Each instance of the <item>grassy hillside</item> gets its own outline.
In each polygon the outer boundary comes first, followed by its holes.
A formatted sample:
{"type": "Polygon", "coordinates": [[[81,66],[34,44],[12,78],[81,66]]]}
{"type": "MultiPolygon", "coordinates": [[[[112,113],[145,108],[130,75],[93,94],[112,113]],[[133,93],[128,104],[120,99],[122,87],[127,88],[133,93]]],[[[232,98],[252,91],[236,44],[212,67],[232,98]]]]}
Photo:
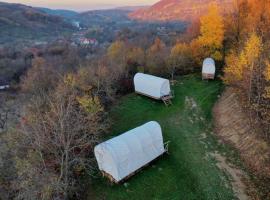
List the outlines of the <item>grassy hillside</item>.
{"type": "Polygon", "coordinates": [[[151,120],[156,120],[161,124],[165,141],[171,141],[169,148],[170,155],[165,155],[128,180],[125,184],[115,185],[111,186],[105,178],[101,178],[99,174],[93,182],[87,199],[93,199],[94,195],[97,199],[120,200],[133,200],[153,199],[157,200],[202,199],[207,199],[211,200],[216,199],[222,200],[229,199],[227,200],[235,199],[228,176],[216,166],[216,160],[211,156],[211,152],[220,149],[216,143],[212,131],[212,108],[216,100],[222,89],[222,83],[218,81],[202,82],[200,76],[194,75],[179,78],[177,84],[173,87],[176,96],[171,107],[165,107],[163,103],[135,94],[131,94],[124,97],[120,100],[119,104],[115,106],[111,112],[113,123],[112,135],[108,138],[140,125],[151,120]]]}

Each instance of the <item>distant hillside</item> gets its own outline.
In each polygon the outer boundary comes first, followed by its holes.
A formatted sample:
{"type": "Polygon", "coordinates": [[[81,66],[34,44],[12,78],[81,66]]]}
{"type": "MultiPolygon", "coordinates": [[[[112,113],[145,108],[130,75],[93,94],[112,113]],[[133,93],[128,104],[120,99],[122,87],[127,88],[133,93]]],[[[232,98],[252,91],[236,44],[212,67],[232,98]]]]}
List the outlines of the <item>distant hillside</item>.
{"type": "Polygon", "coordinates": [[[111,24],[111,23],[115,24],[122,23],[125,21],[130,21],[128,15],[131,11],[119,9],[110,9],[108,10],[96,10],[84,12],[79,14],[77,17],[83,24],[92,25],[107,24],[111,24]]]}
{"type": "Polygon", "coordinates": [[[72,18],[76,16],[77,15],[79,14],[75,11],[69,10],[56,9],[42,8],[37,8],[37,9],[46,13],[50,15],[60,16],[66,18],[72,18]]]}
{"type": "Polygon", "coordinates": [[[121,10],[132,11],[136,11],[136,10],[149,8],[151,6],[125,6],[123,7],[117,7],[116,10],[121,10]]]}
{"type": "Polygon", "coordinates": [[[18,40],[29,39],[29,40],[33,39],[37,39],[49,37],[54,37],[64,33],[72,31],[73,28],[71,24],[66,22],[62,17],[47,14],[47,13],[43,12],[38,9],[20,4],[14,4],[4,3],[0,2],[0,43],[12,42],[18,40]]]}
{"type": "Polygon", "coordinates": [[[129,14],[129,18],[138,20],[147,21],[167,21],[182,20],[189,21],[193,19],[198,17],[206,12],[208,8],[210,3],[215,2],[219,5],[221,5],[221,8],[225,10],[229,9],[233,6],[232,5],[233,0],[162,0],[148,8],[140,9],[129,14]]]}

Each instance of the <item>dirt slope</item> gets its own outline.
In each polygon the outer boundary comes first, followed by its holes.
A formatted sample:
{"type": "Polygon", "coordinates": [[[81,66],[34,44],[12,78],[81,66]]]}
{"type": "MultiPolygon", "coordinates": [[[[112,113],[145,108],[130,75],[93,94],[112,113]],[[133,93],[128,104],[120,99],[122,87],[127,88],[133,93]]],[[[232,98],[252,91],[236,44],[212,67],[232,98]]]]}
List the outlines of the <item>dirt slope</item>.
{"type": "MultiPolygon", "coordinates": [[[[270,146],[262,139],[258,137],[259,130],[255,130],[251,125],[251,123],[247,115],[242,108],[237,96],[235,92],[232,88],[227,88],[219,100],[216,104],[214,108],[215,125],[216,131],[215,131],[224,142],[229,143],[238,150],[242,159],[249,170],[254,174],[267,180],[270,180],[270,146]]],[[[259,184],[263,184],[265,195],[264,193],[264,197],[270,198],[270,186],[266,184],[259,180],[259,184]]]]}

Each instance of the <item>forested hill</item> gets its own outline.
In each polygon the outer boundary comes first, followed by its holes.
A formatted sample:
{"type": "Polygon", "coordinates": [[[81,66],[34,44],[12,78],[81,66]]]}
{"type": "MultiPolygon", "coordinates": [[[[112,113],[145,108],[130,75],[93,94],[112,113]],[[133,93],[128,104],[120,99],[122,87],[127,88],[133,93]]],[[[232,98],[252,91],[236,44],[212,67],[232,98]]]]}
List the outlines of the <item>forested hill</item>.
{"type": "Polygon", "coordinates": [[[187,0],[162,0],[150,7],[141,9],[138,10],[133,12],[129,15],[131,19],[133,19],[145,21],[167,21],[184,20],[188,21],[198,17],[206,13],[210,4],[215,2],[216,3],[225,11],[231,8],[233,4],[233,0],[191,0],[193,1],[187,0]]]}
{"type": "Polygon", "coordinates": [[[11,42],[19,38],[22,39],[30,39],[39,37],[43,37],[56,36],[59,34],[63,34],[63,32],[70,32],[73,28],[71,24],[66,22],[63,18],[45,13],[38,9],[20,4],[12,4],[0,2],[0,44],[3,42],[11,42]]]}
{"type": "Polygon", "coordinates": [[[119,9],[121,8],[117,9],[101,10],[96,10],[84,12],[77,15],[77,18],[84,24],[89,25],[91,22],[92,26],[94,24],[113,24],[122,23],[126,21],[130,21],[128,15],[131,11],[124,9],[119,9]]]}
{"type": "Polygon", "coordinates": [[[51,15],[60,16],[66,18],[72,18],[76,16],[77,15],[79,14],[77,12],[72,10],[56,9],[43,8],[39,7],[39,8],[36,9],[42,10],[41,11],[51,15]]]}

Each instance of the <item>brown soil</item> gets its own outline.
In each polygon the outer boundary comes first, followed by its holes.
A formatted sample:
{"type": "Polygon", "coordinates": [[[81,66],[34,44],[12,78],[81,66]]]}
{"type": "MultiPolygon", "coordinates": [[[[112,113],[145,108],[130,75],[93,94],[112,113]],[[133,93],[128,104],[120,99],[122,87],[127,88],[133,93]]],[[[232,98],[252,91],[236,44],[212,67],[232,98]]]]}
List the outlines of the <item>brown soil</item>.
{"type": "Polygon", "coordinates": [[[230,164],[226,161],[226,158],[218,153],[212,153],[214,154],[210,154],[219,162],[217,164],[218,168],[224,171],[229,175],[232,180],[231,185],[232,183],[232,188],[235,194],[239,200],[248,200],[252,199],[247,195],[247,188],[246,181],[248,178],[243,171],[230,164]]]}
{"type": "MultiPolygon", "coordinates": [[[[227,88],[222,95],[219,100],[214,107],[215,131],[223,142],[231,144],[235,148],[239,151],[242,160],[249,171],[261,177],[270,177],[270,146],[262,138],[258,137],[259,130],[257,130],[252,126],[248,116],[243,110],[237,95],[233,88],[227,88]]],[[[258,184],[264,184],[263,187],[270,187],[265,185],[263,182],[258,184]]],[[[269,197],[267,193],[265,197],[269,197]]]]}

